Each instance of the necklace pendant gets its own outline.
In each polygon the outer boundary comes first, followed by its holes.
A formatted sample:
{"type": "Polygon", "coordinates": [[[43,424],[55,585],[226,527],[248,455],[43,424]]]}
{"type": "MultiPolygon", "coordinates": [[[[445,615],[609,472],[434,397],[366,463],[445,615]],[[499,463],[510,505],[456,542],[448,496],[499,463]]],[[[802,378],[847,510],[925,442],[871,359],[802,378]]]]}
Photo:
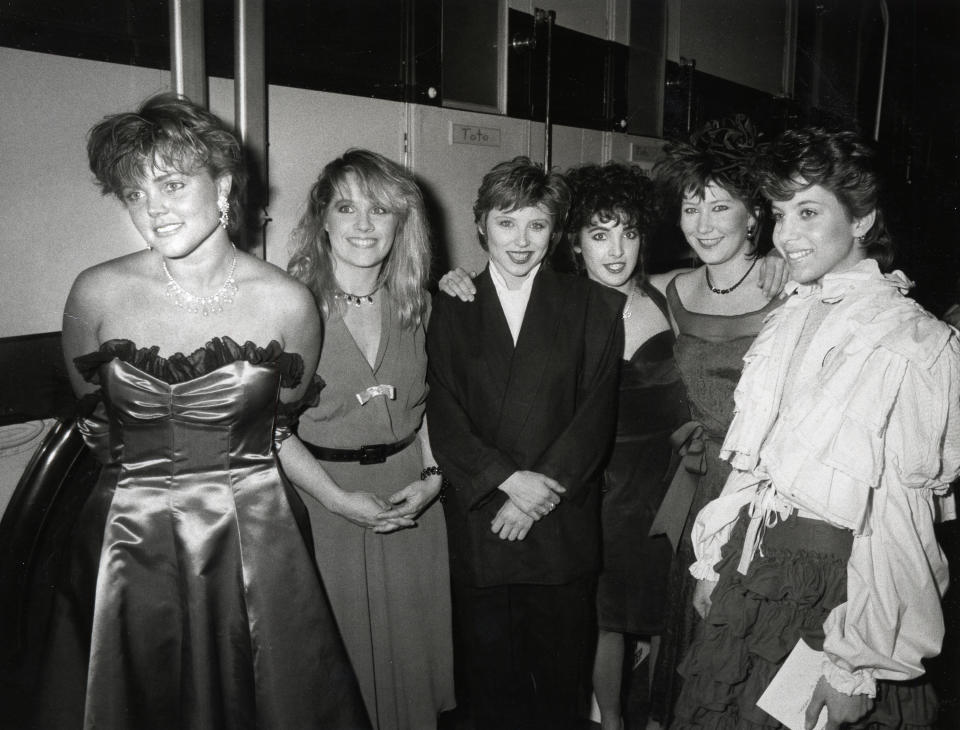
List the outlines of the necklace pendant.
{"type": "Polygon", "coordinates": [[[374,304],[374,300],[373,296],[377,290],[374,291],[366,295],[355,295],[341,290],[334,292],[334,299],[343,301],[354,306],[359,307],[364,303],[374,304]]]}
{"type": "Polygon", "coordinates": [[[626,299],[624,307],[621,314],[621,318],[624,320],[630,319],[632,316],[631,306],[636,290],[635,286],[629,292],[626,299]]]}

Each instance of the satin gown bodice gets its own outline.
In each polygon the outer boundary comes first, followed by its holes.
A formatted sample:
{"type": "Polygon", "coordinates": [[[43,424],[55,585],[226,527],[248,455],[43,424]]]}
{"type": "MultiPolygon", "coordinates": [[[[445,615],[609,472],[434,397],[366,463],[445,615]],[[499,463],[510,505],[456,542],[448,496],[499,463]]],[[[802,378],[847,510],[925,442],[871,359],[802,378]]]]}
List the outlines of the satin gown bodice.
{"type": "Polygon", "coordinates": [[[199,471],[236,476],[236,469],[273,468],[273,451],[275,405],[280,386],[281,374],[276,368],[242,361],[230,363],[197,378],[182,383],[168,384],[116,358],[101,368],[103,395],[110,425],[110,462],[122,463],[124,471],[141,479],[161,479],[173,488],[180,478],[188,478],[199,471]]]}
{"type": "MultiPolygon", "coordinates": [[[[262,728],[369,727],[360,694],[314,564],[303,504],[279,470],[274,445],[306,402],[287,407],[277,401],[282,386],[293,387],[302,379],[302,358],[284,352],[275,341],[265,348],[221,338],[187,356],[160,357],[155,349],[139,349],[129,341],[109,341],[99,351],[75,360],[79,371],[101,387],[102,407],[80,423],[86,439],[105,464],[98,484],[79,517],[80,548],[89,552],[90,575],[81,577],[79,595],[95,591],[82,723],[84,728],[225,730],[262,728]]],[[[52,727],[78,727],[73,718],[60,716],[52,727]]]]}

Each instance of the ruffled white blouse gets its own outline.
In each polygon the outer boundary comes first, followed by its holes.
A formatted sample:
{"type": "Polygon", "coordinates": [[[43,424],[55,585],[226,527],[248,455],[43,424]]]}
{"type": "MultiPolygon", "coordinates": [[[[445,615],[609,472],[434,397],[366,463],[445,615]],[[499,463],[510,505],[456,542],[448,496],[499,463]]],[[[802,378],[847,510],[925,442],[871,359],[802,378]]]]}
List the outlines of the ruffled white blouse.
{"type": "Polygon", "coordinates": [[[944,631],[940,601],[948,583],[947,562],[934,536],[934,522],[956,517],[949,485],[960,473],[960,343],[957,330],[938,320],[902,294],[912,285],[900,271],[884,277],[870,258],[847,271],[825,276],[822,287],[791,285],[787,302],[772,312],[745,358],[745,367],[735,394],[736,411],[720,455],[735,467],[721,495],[700,511],[692,535],[697,560],[689,570],[697,578],[717,579],[714,567],[743,506],[749,505],[751,519],[739,568],[744,574],[756,550],[762,549],[762,530],[793,510],[854,532],[854,540],[847,570],[847,601],[833,609],[825,623],[824,674],[833,687],[848,694],[875,694],[876,679],[906,680],[923,674],[922,659],[939,653],[944,631]],[[830,309],[804,349],[797,346],[812,307],[826,306],[830,309]],[[784,393],[788,369],[793,381],[784,393]]]}

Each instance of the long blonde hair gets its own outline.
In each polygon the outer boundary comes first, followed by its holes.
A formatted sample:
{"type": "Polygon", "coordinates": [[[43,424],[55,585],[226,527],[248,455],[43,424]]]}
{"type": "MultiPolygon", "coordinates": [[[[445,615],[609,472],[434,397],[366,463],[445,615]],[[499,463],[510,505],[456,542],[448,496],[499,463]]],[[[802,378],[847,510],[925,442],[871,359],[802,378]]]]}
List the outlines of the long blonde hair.
{"type": "Polygon", "coordinates": [[[418,326],[425,315],[427,300],[425,289],[430,270],[431,248],[422,194],[412,175],[400,165],[375,152],[363,149],[351,148],[343,155],[327,164],[310,190],[306,209],[292,235],[293,253],[288,264],[288,272],[310,288],[325,320],[335,313],[342,313],[346,303],[333,297],[338,290],[329,239],[324,227],[327,209],[332,199],[348,185],[347,176],[352,172],[361,191],[372,201],[396,214],[398,219],[395,240],[378,276],[378,286],[387,291],[394,302],[402,326],[410,328],[418,326]]]}

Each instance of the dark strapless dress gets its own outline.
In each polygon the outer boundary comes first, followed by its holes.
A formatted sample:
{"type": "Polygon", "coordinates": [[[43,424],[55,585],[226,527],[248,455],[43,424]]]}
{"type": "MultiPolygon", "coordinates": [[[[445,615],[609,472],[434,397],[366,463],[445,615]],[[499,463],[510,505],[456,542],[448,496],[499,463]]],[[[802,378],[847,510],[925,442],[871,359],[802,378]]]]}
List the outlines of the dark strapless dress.
{"type": "MultiPolygon", "coordinates": [[[[648,636],[661,634],[667,606],[665,596],[668,574],[673,553],[666,535],[647,535],[669,483],[671,456],[670,434],[690,418],[685,389],[674,359],[674,334],[668,329],[649,338],[621,365],[617,433],[613,450],[604,474],[604,491],[601,505],[603,544],[603,568],[598,581],[598,625],[604,630],[648,636]]],[[[643,291],[666,313],[666,302],[657,290],[648,285],[643,291]]]]}
{"type": "Polygon", "coordinates": [[[80,373],[101,386],[102,403],[91,417],[80,420],[85,439],[104,464],[96,486],[77,517],[68,572],[56,598],[41,680],[34,699],[32,727],[122,730],[368,728],[369,721],[313,559],[304,507],[278,467],[274,440],[288,432],[300,409],[278,403],[280,388],[296,386],[302,376],[303,361],[273,342],[265,348],[217,338],[188,356],[159,357],[156,348],[140,349],[125,339],[107,342],[96,352],[75,360],[80,373]]]}

